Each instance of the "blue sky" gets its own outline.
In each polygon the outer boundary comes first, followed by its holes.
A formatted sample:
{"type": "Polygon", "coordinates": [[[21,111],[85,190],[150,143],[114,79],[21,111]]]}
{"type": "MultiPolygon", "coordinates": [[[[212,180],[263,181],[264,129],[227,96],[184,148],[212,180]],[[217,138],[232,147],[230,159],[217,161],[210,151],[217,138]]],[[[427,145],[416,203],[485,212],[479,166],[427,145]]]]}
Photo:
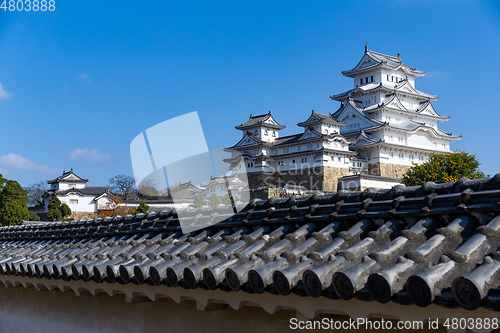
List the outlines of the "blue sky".
{"type": "Polygon", "coordinates": [[[451,115],[451,120],[441,126],[443,130],[463,135],[463,139],[452,144],[452,149],[466,150],[477,155],[483,171],[491,175],[498,173],[497,130],[500,119],[498,87],[500,76],[500,11],[494,1],[325,1],[247,2],[91,1],[56,1],[56,10],[52,12],[0,12],[0,173],[25,185],[38,181],[54,178],[64,170],[74,169],[77,174],[90,180],[90,185],[105,185],[110,177],[119,174],[132,174],[129,147],[133,138],[148,128],[170,118],[198,110],[209,148],[220,148],[234,145],[242,134],[233,128],[253,115],[271,111],[276,119],[287,126],[282,136],[300,131],[296,123],[305,120],[313,109],[323,113],[334,112],[340,105],[328,97],[351,88],[352,80],[341,75],[341,70],[353,68],[362,56],[366,42],[372,50],[393,55],[400,51],[404,63],[428,73],[416,81],[417,89],[441,96],[434,106],[441,115],[451,115]]]}

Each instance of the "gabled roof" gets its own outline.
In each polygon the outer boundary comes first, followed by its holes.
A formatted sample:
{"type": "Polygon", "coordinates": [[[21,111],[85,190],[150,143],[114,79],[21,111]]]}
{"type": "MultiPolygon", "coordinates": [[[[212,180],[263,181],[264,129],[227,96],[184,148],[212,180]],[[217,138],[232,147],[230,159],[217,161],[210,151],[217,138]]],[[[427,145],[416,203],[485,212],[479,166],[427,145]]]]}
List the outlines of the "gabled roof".
{"type": "Polygon", "coordinates": [[[376,108],[378,109],[383,107],[392,109],[400,111],[409,112],[409,110],[405,107],[397,96],[397,95],[393,93],[380,104],[379,105],[381,106],[375,105],[374,109],[376,108]]]}
{"type": "Polygon", "coordinates": [[[415,111],[416,112],[420,114],[420,115],[431,116],[439,118],[443,121],[450,119],[450,116],[442,116],[437,113],[432,104],[430,99],[428,99],[428,100],[422,103],[421,104],[415,111]]]}
{"type": "Polygon", "coordinates": [[[247,146],[249,146],[259,144],[269,144],[271,143],[267,142],[261,140],[248,132],[247,132],[240,141],[231,147],[226,148],[226,149],[243,148],[247,146]]]}
{"type": "Polygon", "coordinates": [[[87,186],[83,188],[72,188],[64,190],[60,190],[56,191],[50,190],[46,191],[43,196],[46,197],[50,195],[62,196],[66,196],[70,194],[76,194],[82,196],[99,196],[105,193],[109,193],[109,187],[107,186],[87,186]]]}
{"type": "Polygon", "coordinates": [[[88,179],[84,179],[76,175],[73,171],[73,169],[71,169],[71,170],[67,172],[62,172],[64,173],[60,176],[52,180],[47,181],[48,184],[61,183],[59,182],[78,183],[88,183],[88,179]]]}
{"type": "MultiPolygon", "coordinates": [[[[395,92],[406,93],[410,94],[414,96],[422,97],[433,100],[436,100],[440,97],[437,95],[432,95],[418,90],[413,87],[407,78],[405,78],[397,84],[395,86],[393,89],[395,92]]],[[[391,86],[384,85],[384,87],[389,87],[391,86]]]]}
{"type": "Polygon", "coordinates": [[[397,93],[410,95],[424,101],[429,99],[433,101],[437,100],[440,96],[425,93],[416,89],[411,85],[407,79],[404,79],[398,83],[392,86],[388,84],[384,83],[370,83],[361,85],[340,94],[334,95],[330,95],[331,100],[344,101],[357,92],[360,91],[364,93],[380,90],[386,91],[390,93],[397,93]]]}
{"type": "Polygon", "coordinates": [[[410,67],[402,62],[398,52],[398,57],[391,56],[368,50],[367,44],[365,47],[365,52],[362,58],[359,62],[352,70],[342,71],[342,74],[349,77],[352,77],[357,74],[360,73],[377,68],[382,67],[395,70],[400,69],[404,72],[415,77],[417,77],[425,75],[425,71],[420,71],[410,67]]]}
{"type": "Polygon", "coordinates": [[[454,135],[451,133],[445,132],[437,128],[425,125],[425,124],[413,121],[405,121],[397,124],[391,123],[386,123],[379,129],[385,129],[383,128],[390,129],[401,130],[409,133],[413,133],[419,131],[426,131],[432,133],[433,136],[443,139],[447,139],[453,141],[460,140],[462,136],[460,135],[454,135]]]}
{"type": "Polygon", "coordinates": [[[361,130],[358,136],[355,141],[350,147],[356,147],[368,144],[375,144],[381,142],[382,140],[374,138],[363,130],[361,130]]]}
{"type": "Polygon", "coordinates": [[[178,185],[171,188],[170,190],[171,194],[172,192],[189,191],[197,193],[201,193],[202,192],[201,189],[196,186],[192,184],[191,180],[190,180],[187,182],[178,184],[178,185]]]}
{"type": "Polygon", "coordinates": [[[383,125],[385,123],[364,112],[363,109],[358,107],[352,99],[349,99],[345,104],[344,102],[341,109],[340,109],[332,115],[337,121],[341,121],[342,117],[350,110],[352,109],[358,116],[375,126],[383,125]]]}
{"type": "Polygon", "coordinates": [[[309,139],[320,138],[327,135],[325,135],[323,134],[311,127],[307,127],[304,132],[298,139],[297,141],[307,140],[309,139]]]}
{"type": "Polygon", "coordinates": [[[393,93],[381,103],[373,104],[362,109],[365,114],[370,114],[375,111],[379,111],[382,109],[392,110],[414,116],[421,116],[431,118],[439,122],[449,120],[450,116],[440,116],[431,105],[430,99],[427,100],[415,111],[407,109],[402,103],[396,93],[393,93]],[[424,110],[427,110],[428,112],[423,113],[424,110]]]}
{"type": "Polygon", "coordinates": [[[345,124],[346,123],[339,122],[333,118],[331,114],[327,115],[314,112],[312,109],[312,113],[306,121],[298,123],[297,125],[301,127],[307,127],[312,126],[318,124],[333,124],[337,126],[344,126],[345,124]]]}
{"type": "Polygon", "coordinates": [[[349,98],[349,96],[358,91],[361,91],[365,93],[380,89],[384,87],[382,83],[368,83],[356,87],[356,88],[351,89],[342,93],[335,95],[330,95],[330,99],[340,101],[342,102],[349,98]]]}
{"type": "Polygon", "coordinates": [[[270,111],[266,114],[255,116],[250,115],[250,118],[244,123],[235,127],[236,129],[243,130],[257,127],[261,126],[265,126],[271,128],[279,130],[284,129],[286,126],[278,124],[278,123],[272,116],[270,111]]]}
{"type": "Polygon", "coordinates": [[[236,174],[232,174],[228,176],[214,177],[211,178],[208,182],[201,184],[200,185],[200,186],[205,188],[211,185],[225,184],[229,182],[229,186],[234,185],[248,186],[248,181],[246,175],[241,175],[237,173],[236,174]]]}

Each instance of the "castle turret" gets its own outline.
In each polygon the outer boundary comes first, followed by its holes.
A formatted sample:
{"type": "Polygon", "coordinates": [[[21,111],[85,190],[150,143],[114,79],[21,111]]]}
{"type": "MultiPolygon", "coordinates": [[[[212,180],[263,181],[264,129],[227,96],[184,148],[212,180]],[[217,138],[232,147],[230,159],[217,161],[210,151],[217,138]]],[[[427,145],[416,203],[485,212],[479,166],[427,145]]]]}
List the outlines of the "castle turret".
{"type": "Polygon", "coordinates": [[[279,131],[285,128],[285,126],[278,123],[272,116],[270,111],[266,114],[255,116],[250,115],[250,118],[244,123],[235,127],[237,129],[243,131],[243,137],[248,134],[249,135],[259,139],[259,140],[267,142],[272,142],[279,137],[279,131]]]}

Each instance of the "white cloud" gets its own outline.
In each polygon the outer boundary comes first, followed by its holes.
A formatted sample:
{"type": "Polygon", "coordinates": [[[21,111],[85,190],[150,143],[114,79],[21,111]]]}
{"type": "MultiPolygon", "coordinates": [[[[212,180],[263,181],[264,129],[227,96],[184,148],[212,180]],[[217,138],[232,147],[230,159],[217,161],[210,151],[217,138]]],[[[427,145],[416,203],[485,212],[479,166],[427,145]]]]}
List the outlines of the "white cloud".
{"type": "Polygon", "coordinates": [[[17,154],[9,153],[10,154],[0,156],[0,166],[8,169],[27,170],[33,171],[44,174],[53,174],[61,172],[61,169],[57,168],[52,168],[48,166],[44,165],[39,165],[27,158],[17,154]]]}
{"type": "Polygon", "coordinates": [[[0,83],[0,99],[8,100],[9,99],[13,97],[13,94],[10,92],[4,89],[2,83],[0,83]]]}
{"type": "Polygon", "coordinates": [[[89,75],[86,73],[81,73],[76,76],[80,79],[81,82],[89,84],[92,84],[93,82],[89,75]]]}
{"type": "Polygon", "coordinates": [[[112,159],[111,155],[107,154],[102,154],[96,149],[90,149],[86,148],[82,149],[81,148],[77,148],[70,152],[70,159],[73,160],[80,160],[95,163],[109,163],[112,159]]]}

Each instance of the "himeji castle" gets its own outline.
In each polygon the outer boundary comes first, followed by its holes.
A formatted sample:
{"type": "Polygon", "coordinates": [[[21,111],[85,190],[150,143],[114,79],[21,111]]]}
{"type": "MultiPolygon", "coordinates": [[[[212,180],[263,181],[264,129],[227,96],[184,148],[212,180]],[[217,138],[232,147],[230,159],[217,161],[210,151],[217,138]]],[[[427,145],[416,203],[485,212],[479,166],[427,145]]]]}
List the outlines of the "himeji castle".
{"type": "Polygon", "coordinates": [[[297,124],[304,129],[302,133],[280,137],[279,132],[286,127],[278,123],[270,113],[250,117],[247,121],[235,127],[243,132],[243,137],[238,143],[225,150],[233,152],[233,159],[226,160],[236,166],[238,160],[244,159],[250,188],[281,187],[287,184],[303,186],[311,190],[334,192],[341,189],[389,188],[399,183],[400,179],[412,164],[426,162],[431,152],[450,152],[450,141],[458,140],[462,137],[438,129],[438,123],[449,120],[449,116],[440,116],[431,104],[439,97],[415,89],[415,79],[425,75],[425,71],[417,70],[405,64],[398,53],[396,57],[371,51],[366,44],[364,55],[353,69],[342,71],[343,75],[353,79],[353,88],[348,91],[330,96],[332,100],[340,102],[340,107],[334,113],[322,114],[313,111],[306,120],[297,124]]]}

